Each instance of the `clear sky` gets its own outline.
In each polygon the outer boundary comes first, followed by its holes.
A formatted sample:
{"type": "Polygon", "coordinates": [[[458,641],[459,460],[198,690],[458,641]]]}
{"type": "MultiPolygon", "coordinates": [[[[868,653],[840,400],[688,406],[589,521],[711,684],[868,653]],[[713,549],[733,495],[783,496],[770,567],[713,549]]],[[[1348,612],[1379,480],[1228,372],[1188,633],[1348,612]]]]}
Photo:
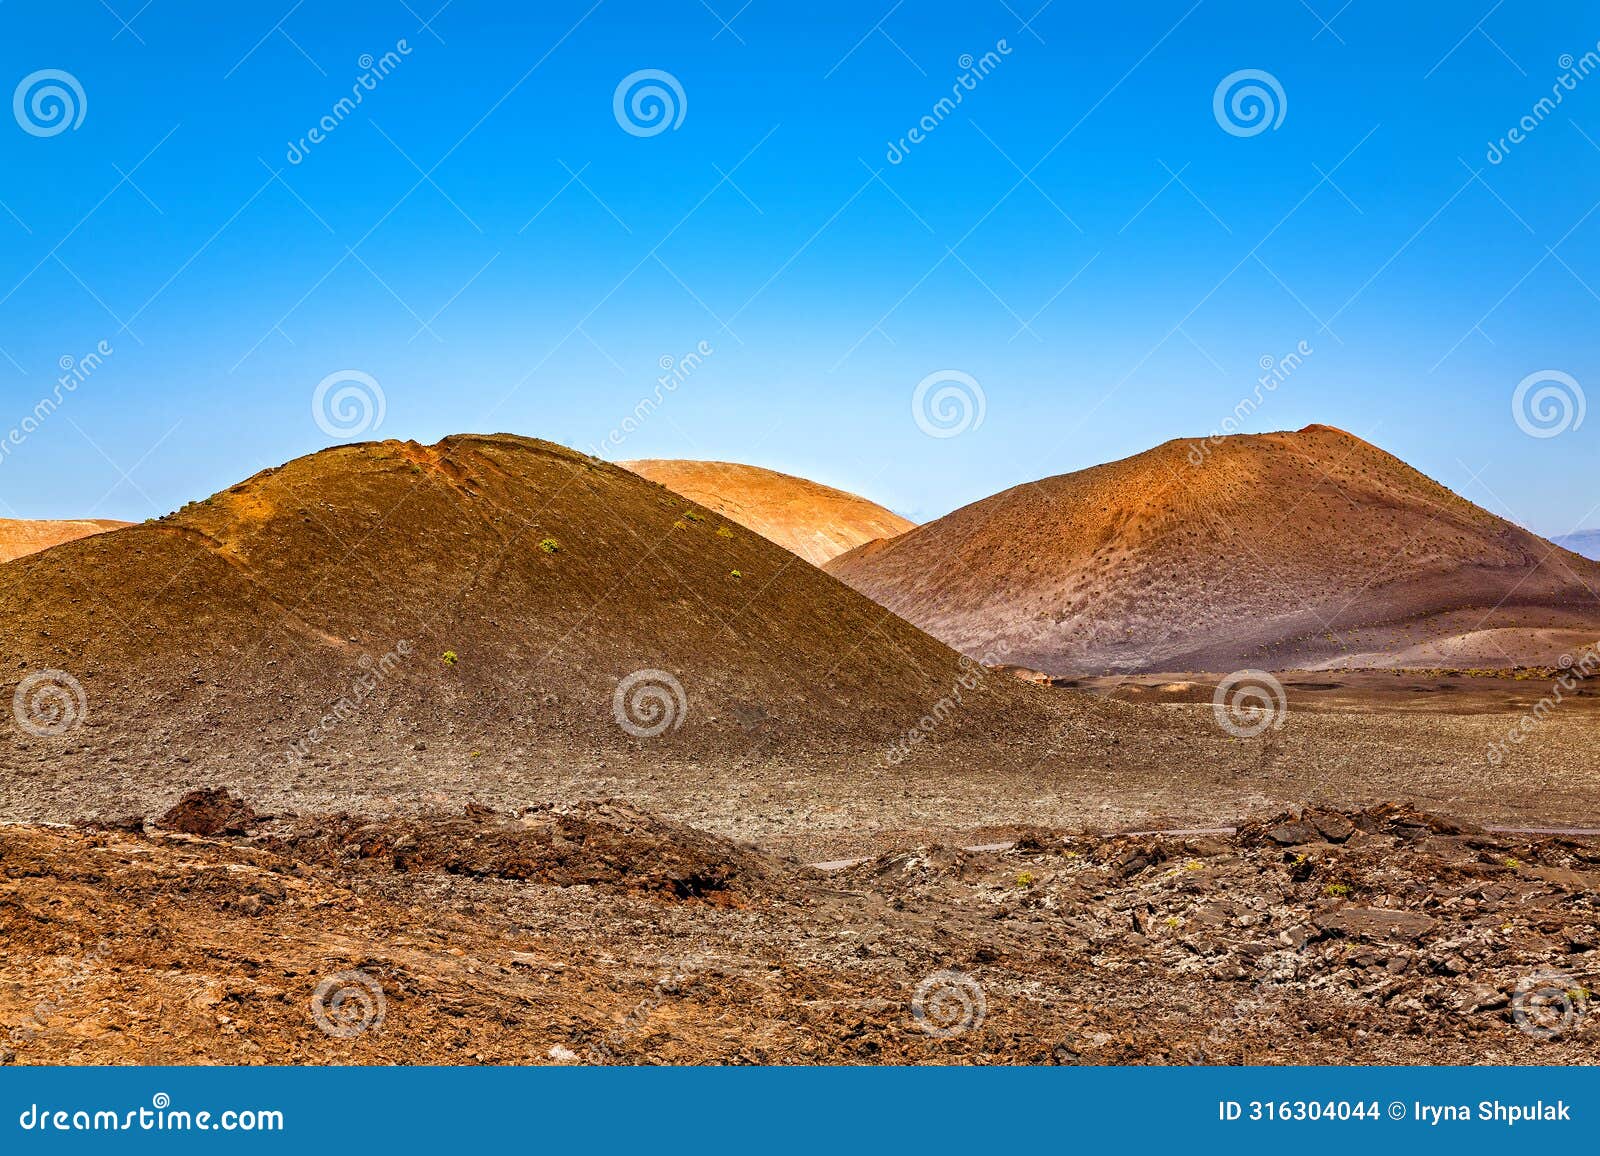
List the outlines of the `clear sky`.
{"type": "Polygon", "coordinates": [[[1218,430],[1247,397],[1246,432],[1331,423],[1374,441],[1475,500],[1544,534],[1598,525],[1600,412],[1551,437],[1529,436],[1512,414],[1518,383],[1557,370],[1523,392],[1600,390],[1600,73],[1600,10],[1583,4],[1156,1],[1126,5],[1020,2],[622,0],[189,3],[173,0],[9,0],[0,7],[0,78],[15,100],[0,137],[0,516],[146,518],[346,436],[360,409],[325,416],[344,389],[382,399],[382,421],[358,436],[434,439],[452,432],[509,430],[627,457],[700,457],[755,462],[849,488],[922,520],[1014,484],[1218,430]],[[911,407],[920,382],[925,405],[983,400],[956,437],[911,407]],[[1225,76],[1253,69],[1274,110],[1214,99],[1225,76]],[[1311,351],[1254,407],[1263,358],[1281,359],[1304,344],[1311,351]],[[640,84],[666,92],[669,124],[629,100],[640,84]],[[689,373],[661,390],[661,364],[701,348],[689,373]],[[64,357],[92,369],[68,390],[56,385],[64,357]]]}

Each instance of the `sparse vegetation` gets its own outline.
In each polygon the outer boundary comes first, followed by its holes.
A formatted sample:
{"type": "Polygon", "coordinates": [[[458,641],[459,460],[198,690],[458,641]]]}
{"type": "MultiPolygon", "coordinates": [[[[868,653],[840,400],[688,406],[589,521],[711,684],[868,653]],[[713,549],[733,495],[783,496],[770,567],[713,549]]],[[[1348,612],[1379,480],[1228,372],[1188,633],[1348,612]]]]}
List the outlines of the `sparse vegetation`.
{"type": "Polygon", "coordinates": [[[561,548],[559,542],[552,537],[546,537],[539,542],[539,549],[547,554],[553,555],[559,552],[561,548]]]}
{"type": "Polygon", "coordinates": [[[443,663],[448,666],[453,666],[457,664],[458,660],[457,654],[452,650],[446,650],[442,656],[443,663]]]}

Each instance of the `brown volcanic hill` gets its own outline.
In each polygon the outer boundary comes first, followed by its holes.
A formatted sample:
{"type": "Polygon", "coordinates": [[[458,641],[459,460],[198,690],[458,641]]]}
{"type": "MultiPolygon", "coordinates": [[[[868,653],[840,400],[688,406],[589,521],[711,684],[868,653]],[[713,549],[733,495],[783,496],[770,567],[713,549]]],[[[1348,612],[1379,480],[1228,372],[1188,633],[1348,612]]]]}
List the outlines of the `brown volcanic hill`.
{"type": "Polygon", "coordinates": [[[721,514],[819,566],[842,553],[876,539],[891,538],[915,527],[914,523],[858,495],[760,467],[723,462],[662,459],[624,461],[619,465],[721,514]]]}
{"type": "Polygon", "coordinates": [[[104,519],[60,520],[0,519],[0,563],[4,563],[69,541],[123,527],[131,523],[104,519]]]}
{"type": "Polygon", "coordinates": [[[1554,663],[1600,638],[1600,567],[1483,510],[1372,445],[1339,430],[1315,424],[1297,432],[1174,441],[1124,460],[1015,487],[884,543],[872,543],[832,561],[827,570],[967,654],[1057,673],[1145,670],[1228,670],[1326,665],[1489,666],[1554,663]]]}
{"type": "MultiPolygon", "coordinates": [[[[715,516],[625,470],[547,443],[508,435],[465,435],[429,446],[391,441],[335,447],[265,472],[166,518],[65,545],[0,567],[0,649],[10,676],[0,681],[0,705],[28,678],[47,678],[25,692],[45,724],[73,717],[76,680],[86,721],[61,735],[33,735],[0,710],[0,814],[77,792],[76,814],[97,813],[85,798],[131,811],[117,796],[148,798],[204,773],[277,804],[313,791],[342,806],[381,775],[391,791],[412,790],[427,776],[465,790],[492,764],[510,798],[534,766],[603,768],[612,756],[627,762],[808,758],[819,752],[879,752],[948,693],[964,668],[956,653],[763,538],[741,529],[722,534],[715,516]],[[649,731],[665,712],[677,724],[646,738],[625,732],[614,712],[620,685],[630,727],[649,731]],[[656,674],[622,685],[636,672],[665,671],[682,689],[656,674]]],[[[935,738],[955,742],[964,733],[1041,732],[1062,713],[1046,693],[997,677],[971,689],[935,738]]],[[[1082,718],[1101,711],[1083,699],[1082,718]]]]}

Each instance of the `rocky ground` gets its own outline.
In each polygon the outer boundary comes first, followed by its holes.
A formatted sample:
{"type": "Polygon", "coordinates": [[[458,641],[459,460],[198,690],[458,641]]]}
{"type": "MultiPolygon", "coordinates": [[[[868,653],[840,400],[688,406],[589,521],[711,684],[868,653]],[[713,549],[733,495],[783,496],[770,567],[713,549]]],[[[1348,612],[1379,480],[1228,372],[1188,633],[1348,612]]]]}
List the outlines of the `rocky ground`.
{"type": "Polygon", "coordinates": [[[529,1063],[960,1063],[1595,1062],[1599,1035],[1588,1019],[1589,989],[1600,975],[1600,843],[1575,839],[1508,837],[1392,804],[1344,811],[1298,808],[1227,834],[1123,837],[1037,827],[1014,829],[1007,850],[908,845],[830,872],[613,802],[423,812],[388,818],[277,813],[222,792],[201,792],[158,814],[76,826],[0,826],[0,1056],[10,1063],[529,1063]]]}

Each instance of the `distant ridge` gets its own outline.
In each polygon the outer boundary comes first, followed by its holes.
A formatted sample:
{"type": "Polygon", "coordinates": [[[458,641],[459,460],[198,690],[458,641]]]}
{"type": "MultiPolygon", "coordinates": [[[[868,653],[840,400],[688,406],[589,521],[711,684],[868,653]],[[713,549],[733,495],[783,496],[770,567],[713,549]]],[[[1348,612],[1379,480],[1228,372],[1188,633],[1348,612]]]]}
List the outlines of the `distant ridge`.
{"type": "Polygon", "coordinates": [[[33,520],[0,518],[0,564],[79,538],[120,528],[131,524],[123,521],[99,519],[69,520],[33,520]]]}
{"type": "Polygon", "coordinates": [[[741,524],[818,566],[846,551],[878,538],[891,538],[913,528],[916,524],[855,494],[760,467],[725,462],[664,459],[626,461],[619,464],[741,524]]]}
{"type": "Polygon", "coordinates": [[[1557,544],[1587,558],[1600,560],[1600,530],[1587,530],[1557,537],[1551,540],[1557,544]]]}

